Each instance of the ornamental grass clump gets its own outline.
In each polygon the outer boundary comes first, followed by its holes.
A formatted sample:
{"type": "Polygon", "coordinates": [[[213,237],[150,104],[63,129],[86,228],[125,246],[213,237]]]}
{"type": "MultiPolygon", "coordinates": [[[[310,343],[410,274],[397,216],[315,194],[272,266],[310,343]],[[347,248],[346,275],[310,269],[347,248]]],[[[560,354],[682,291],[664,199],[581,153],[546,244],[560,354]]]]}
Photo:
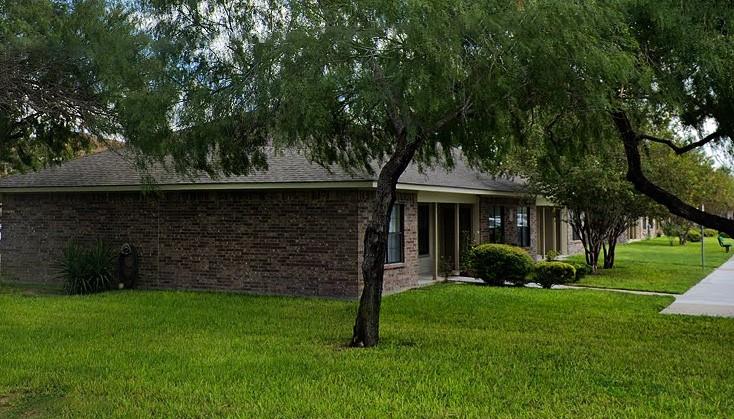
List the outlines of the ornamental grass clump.
{"type": "Polygon", "coordinates": [[[472,248],[470,258],[472,267],[478,278],[489,284],[496,285],[504,285],[505,282],[510,282],[516,285],[521,285],[526,282],[528,275],[532,273],[534,264],[533,260],[527,251],[521,248],[514,246],[502,244],[482,244],[472,248]]]}
{"type": "Polygon", "coordinates": [[[63,280],[63,289],[67,294],[74,295],[90,294],[105,291],[111,288],[113,281],[114,252],[103,243],[98,241],[88,248],[74,242],[69,243],[65,249],[59,262],[59,275],[63,280]]]}

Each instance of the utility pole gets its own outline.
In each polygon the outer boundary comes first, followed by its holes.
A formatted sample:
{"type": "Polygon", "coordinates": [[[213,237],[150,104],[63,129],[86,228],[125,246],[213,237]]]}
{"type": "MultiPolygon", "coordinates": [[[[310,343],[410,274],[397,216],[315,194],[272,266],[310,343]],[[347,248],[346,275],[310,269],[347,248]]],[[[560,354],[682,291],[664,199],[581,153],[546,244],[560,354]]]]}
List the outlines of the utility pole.
{"type": "MultiPolygon", "coordinates": [[[[702,269],[705,269],[704,247],[705,241],[705,227],[702,225],[700,226],[701,230],[701,265],[702,269]]],[[[704,204],[701,204],[701,211],[705,213],[705,208],[704,204]]]]}

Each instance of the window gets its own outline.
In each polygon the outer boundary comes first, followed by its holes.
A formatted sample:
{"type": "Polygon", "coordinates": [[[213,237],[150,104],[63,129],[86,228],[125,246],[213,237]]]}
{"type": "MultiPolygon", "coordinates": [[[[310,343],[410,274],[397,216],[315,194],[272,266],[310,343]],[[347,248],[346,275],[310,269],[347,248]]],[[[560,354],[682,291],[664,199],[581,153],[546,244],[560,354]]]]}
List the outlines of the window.
{"type": "Polygon", "coordinates": [[[572,240],[575,241],[579,241],[582,239],[575,228],[572,228],[572,240]]]}
{"type": "Polygon", "coordinates": [[[399,263],[404,261],[403,244],[403,234],[404,230],[403,225],[403,205],[395,204],[393,207],[389,220],[387,250],[386,259],[386,263],[399,263]]]}
{"type": "Polygon", "coordinates": [[[489,212],[488,222],[489,238],[489,242],[494,243],[504,243],[504,232],[503,225],[504,211],[504,207],[498,206],[491,206],[489,212]]]}
{"type": "Polygon", "coordinates": [[[429,240],[430,232],[430,213],[428,205],[418,205],[418,254],[421,256],[430,254],[430,244],[429,240]]]}
{"type": "Polygon", "coordinates": [[[517,211],[517,218],[516,216],[517,223],[518,245],[522,247],[530,247],[530,236],[529,217],[530,211],[529,207],[519,207],[517,211]]]}

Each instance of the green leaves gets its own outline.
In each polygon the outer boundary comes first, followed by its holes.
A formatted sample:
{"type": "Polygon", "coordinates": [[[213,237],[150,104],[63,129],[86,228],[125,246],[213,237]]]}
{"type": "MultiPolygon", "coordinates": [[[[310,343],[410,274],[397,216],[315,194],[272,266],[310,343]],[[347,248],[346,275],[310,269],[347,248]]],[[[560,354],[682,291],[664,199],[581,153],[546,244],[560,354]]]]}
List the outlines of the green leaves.
{"type": "Polygon", "coordinates": [[[129,123],[145,113],[166,117],[166,109],[137,109],[130,104],[141,95],[150,92],[151,75],[156,67],[148,50],[148,38],[137,29],[129,11],[116,3],[99,0],[87,1],[34,0],[26,2],[0,2],[0,78],[0,163],[3,167],[0,173],[41,167],[73,156],[117,135],[130,134],[129,123]]]}
{"type": "Polygon", "coordinates": [[[92,246],[86,247],[72,241],[64,250],[61,258],[58,263],[59,276],[63,279],[63,286],[66,293],[70,295],[95,293],[111,289],[113,280],[113,264],[114,252],[102,242],[96,242],[92,246]]]}
{"type": "MultiPolygon", "coordinates": [[[[264,146],[263,137],[275,146],[303,148],[311,159],[323,165],[338,164],[350,170],[361,170],[371,161],[383,159],[394,150],[396,136],[403,131],[409,141],[428,137],[417,158],[424,163],[445,159],[451,147],[461,146],[475,163],[488,167],[503,150],[510,131],[507,103],[512,79],[506,74],[512,53],[506,20],[517,10],[514,5],[496,1],[477,2],[451,1],[394,2],[386,1],[326,2],[296,2],[272,1],[264,5],[234,0],[221,2],[158,3],[142,2],[144,12],[156,20],[155,37],[170,47],[166,61],[169,74],[174,75],[180,104],[170,109],[180,131],[165,147],[185,166],[202,164],[216,171],[218,159],[201,160],[201,154],[215,156],[235,142],[251,145],[253,151],[264,146]],[[238,127],[239,137],[212,135],[188,134],[217,125],[217,120],[229,120],[238,127]],[[251,121],[258,121],[258,132],[250,132],[251,121]]],[[[245,172],[252,167],[229,165],[232,172],[245,172]]]]}

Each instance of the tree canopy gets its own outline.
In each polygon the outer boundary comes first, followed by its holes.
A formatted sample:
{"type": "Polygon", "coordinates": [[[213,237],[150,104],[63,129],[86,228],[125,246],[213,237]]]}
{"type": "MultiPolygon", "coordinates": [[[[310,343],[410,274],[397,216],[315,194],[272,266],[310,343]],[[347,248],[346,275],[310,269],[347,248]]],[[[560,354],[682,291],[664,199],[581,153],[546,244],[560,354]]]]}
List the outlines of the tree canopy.
{"type": "Polygon", "coordinates": [[[633,186],[624,177],[626,166],[625,157],[622,150],[611,141],[600,141],[589,147],[585,153],[559,156],[551,150],[540,147],[534,147],[534,153],[525,153],[522,172],[526,174],[532,190],[550,199],[555,203],[568,208],[568,222],[583,244],[587,263],[595,271],[598,265],[602,251],[604,255],[604,268],[613,268],[617,241],[626,230],[637,223],[641,217],[654,214],[657,208],[647,197],[635,191],[633,186]],[[535,158],[528,158],[534,154],[540,154],[535,158]]]}
{"type": "Polygon", "coordinates": [[[80,1],[40,0],[16,1],[0,0],[0,119],[0,173],[40,167],[61,159],[68,158],[105,140],[127,134],[121,122],[127,119],[138,119],[143,115],[157,112],[135,103],[148,93],[149,75],[155,67],[153,55],[146,53],[148,38],[140,30],[132,14],[120,4],[100,0],[80,1]]]}

